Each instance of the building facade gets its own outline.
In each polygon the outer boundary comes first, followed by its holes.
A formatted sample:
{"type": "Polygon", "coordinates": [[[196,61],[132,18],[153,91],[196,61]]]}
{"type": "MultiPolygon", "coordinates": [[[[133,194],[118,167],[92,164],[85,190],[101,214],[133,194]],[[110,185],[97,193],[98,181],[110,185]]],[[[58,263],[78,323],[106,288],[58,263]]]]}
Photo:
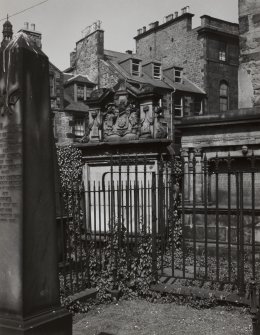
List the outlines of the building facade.
{"type": "Polygon", "coordinates": [[[175,64],[175,76],[180,71],[190,80],[207,93],[207,99],[205,99],[204,114],[212,114],[232,109],[236,109],[238,104],[238,88],[237,79],[239,48],[238,24],[225,21],[205,15],[201,17],[201,25],[196,28],[192,29],[192,19],[194,15],[189,12],[189,6],[182,9],[181,16],[176,12],[165,17],[165,22],[161,24],[157,21],[150,24],[149,26],[138,29],[138,33],[135,37],[136,43],[136,52],[138,56],[145,58],[153,58],[162,62],[163,66],[167,67],[175,64]]]}

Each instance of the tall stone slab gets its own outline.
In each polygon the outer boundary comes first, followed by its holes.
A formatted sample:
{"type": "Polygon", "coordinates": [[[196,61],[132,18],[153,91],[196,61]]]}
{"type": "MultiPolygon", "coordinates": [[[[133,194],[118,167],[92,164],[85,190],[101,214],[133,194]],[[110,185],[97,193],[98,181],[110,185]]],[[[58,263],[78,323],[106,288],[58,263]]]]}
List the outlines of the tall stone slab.
{"type": "Polygon", "coordinates": [[[52,141],[52,129],[50,124],[48,59],[40,50],[36,50],[26,35],[19,33],[0,54],[0,256],[0,335],[29,334],[67,335],[72,334],[72,326],[71,315],[65,310],[60,307],[59,296],[59,285],[57,264],[57,238],[55,216],[55,204],[52,141]]]}

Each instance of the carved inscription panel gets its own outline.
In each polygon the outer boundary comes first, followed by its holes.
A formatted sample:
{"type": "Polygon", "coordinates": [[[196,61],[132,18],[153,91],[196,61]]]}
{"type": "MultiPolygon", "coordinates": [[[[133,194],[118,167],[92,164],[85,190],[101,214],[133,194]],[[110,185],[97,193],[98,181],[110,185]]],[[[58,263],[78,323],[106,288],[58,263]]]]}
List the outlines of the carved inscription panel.
{"type": "Polygon", "coordinates": [[[3,123],[0,122],[0,224],[6,223],[7,224],[11,224],[18,223],[21,218],[22,180],[22,159],[21,130],[19,125],[11,124],[10,123],[3,127],[3,123]]]}

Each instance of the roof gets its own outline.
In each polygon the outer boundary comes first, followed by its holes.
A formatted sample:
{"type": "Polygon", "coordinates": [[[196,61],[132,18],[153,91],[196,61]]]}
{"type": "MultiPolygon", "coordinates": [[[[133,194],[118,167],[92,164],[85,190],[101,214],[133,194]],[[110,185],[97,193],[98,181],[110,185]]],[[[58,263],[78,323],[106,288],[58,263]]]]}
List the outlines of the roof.
{"type": "Polygon", "coordinates": [[[66,80],[64,84],[67,85],[75,82],[78,83],[84,83],[91,84],[89,85],[95,86],[96,84],[89,80],[87,76],[85,75],[78,74],[76,75],[71,75],[67,74],[66,78],[65,78],[66,80]]]}
{"type": "Polygon", "coordinates": [[[174,81],[173,75],[172,73],[172,77],[169,73],[165,72],[167,73],[164,72],[164,76],[165,82],[166,82],[172,87],[177,90],[181,91],[185,91],[185,92],[201,94],[205,95],[206,93],[205,91],[200,88],[195,84],[189,80],[189,79],[184,76],[183,75],[183,79],[181,83],[177,82],[174,81]]]}
{"type": "Polygon", "coordinates": [[[66,102],[68,102],[68,104],[64,109],[64,111],[83,112],[87,112],[88,110],[89,109],[87,105],[80,101],[74,101],[69,95],[65,93],[64,96],[65,103],[66,102]]]}
{"type": "MultiPolygon", "coordinates": [[[[153,86],[161,89],[165,89],[172,90],[172,88],[182,91],[188,92],[190,93],[207,94],[195,84],[188,79],[184,77],[183,83],[178,83],[174,82],[174,76],[173,72],[169,70],[175,66],[173,65],[164,70],[163,71],[163,80],[154,79],[153,77],[143,72],[141,76],[133,76],[123,68],[120,64],[124,61],[130,58],[142,60],[134,54],[129,55],[124,53],[109,50],[105,50],[106,62],[110,64],[116,71],[120,73],[122,77],[126,79],[130,83],[136,84],[140,84],[140,87],[145,84],[149,84],[153,86]]],[[[147,64],[151,62],[158,63],[158,60],[150,59],[151,60],[146,60],[141,64],[147,64]]]]}

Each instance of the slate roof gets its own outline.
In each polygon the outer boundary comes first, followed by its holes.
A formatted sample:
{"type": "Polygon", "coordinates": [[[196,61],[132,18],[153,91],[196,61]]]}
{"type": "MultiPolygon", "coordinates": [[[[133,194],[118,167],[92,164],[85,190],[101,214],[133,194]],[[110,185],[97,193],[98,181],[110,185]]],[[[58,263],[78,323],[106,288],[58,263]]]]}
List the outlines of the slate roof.
{"type": "MultiPolygon", "coordinates": [[[[149,84],[160,89],[165,89],[172,90],[173,87],[177,90],[192,93],[202,94],[206,94],[205,92],[187,78],[183,76],[183,83],[175,83],[174,78],[173,71],[169,71],[175,66],[163,70],[163,80],[154,79],[152,76],[150,76],[143,72],[140,77],[134,76],[130,73],[125,70],[121,65],[124,61],[132,58],[141,60],[142,59],[134,54],[123,53],[109,50],[104,50],[105,57],[105,61],[109,64],[124,78],[130,83],[136,84],[140,84],[140,88],[144,84],[149,84]]],[[[147,64],[151,62],[156,62],[160,63],[160,61],[153,59],[154,60],[142,61],[142,65],[147,64]]]]}
{"type": "Polygon", "coordinates": [[[64,95],[65,105],[64,111],[68,111],[83,112],[87,112],[89,108],[88,107],[88,106],[81,101],[77,101],[77,102],[72,99],[69,95],[65,93],[64,95]]]}
{"type": "Polygon", "coordinates": [[[96,84],[89,80],[87,76],[86,75],[82,75],[80,74],[74,75],[66,74],[66,78],[65,78],[66,80],[64,84],[67,85],[71,84],[72,83],[85,83],[89,84],[93,86],[97,85],[96,84]]]}

